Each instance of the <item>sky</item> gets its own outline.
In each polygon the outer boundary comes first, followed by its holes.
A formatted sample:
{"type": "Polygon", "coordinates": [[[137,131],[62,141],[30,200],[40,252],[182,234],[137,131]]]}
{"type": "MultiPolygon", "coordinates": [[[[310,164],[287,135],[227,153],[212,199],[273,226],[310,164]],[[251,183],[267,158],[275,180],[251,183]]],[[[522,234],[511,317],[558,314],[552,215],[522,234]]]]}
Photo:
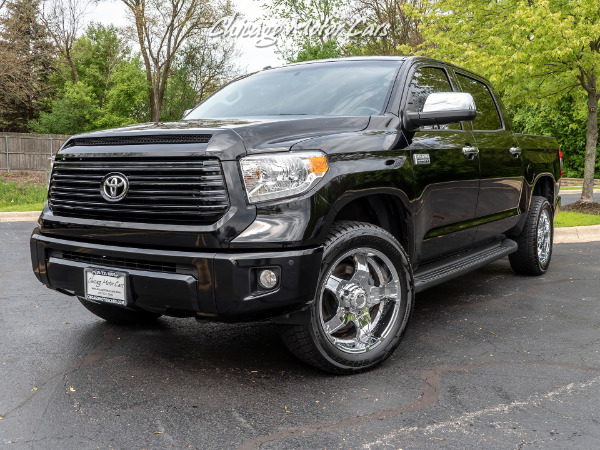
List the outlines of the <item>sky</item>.
{"type": "MultiPolygon", "coordinates": [[[[266,66],[278,66],[284,64],[274,52],[274,46],[263,48],[257,48],[255,44],[255,40],[248,38],[236,38],[236,44],[240,52],[240,57],[237,63],[243,72],[251,72],[262,69],[266,66]]],[[[112,24],[118,27],[128,24],[128,10],[120,0],[105,0],[99,2],[95,8],[89,10],[87,17],[88,21],[100,22],[104,24],[112,24]]],[[[263,15],[263,11],[260,5],[261,2],[253,0],[237,0],[234,2],[236,7],[244,16],[244,20],[252,21],[259,18],[263,15]]],[[[243,23],[242,19],[239,23],[243,23]]]]}

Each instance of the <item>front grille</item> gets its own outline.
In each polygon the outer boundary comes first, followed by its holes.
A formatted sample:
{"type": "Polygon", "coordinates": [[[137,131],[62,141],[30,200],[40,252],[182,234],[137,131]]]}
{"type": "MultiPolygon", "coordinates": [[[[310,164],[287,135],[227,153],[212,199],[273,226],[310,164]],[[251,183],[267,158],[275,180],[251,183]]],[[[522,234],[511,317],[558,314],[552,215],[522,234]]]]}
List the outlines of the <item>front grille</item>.
{"type": "Polygon", "coordinates": [[[55,162],[49,192],[49,205],[55,214],[67,216],[119,221],[170,224],[207,224],[216,222],[229,209],[229,202],[222,170],[217,158],[196,159],[186,158],[176,159],[148,158],[57,158],[55,162]],[[113,173],[119,173],[125,175],[129,182],[129,190],[126,196],[119,201],[107,201],[102,195],[102,182],[107,175],[113,173]]]}
{"type": "Polygon", "coordinates": [[[61,250],[51,250],[50,256],[60,259],[100,266],[127,269],[173,273],[177,273],[177,268],[175,263],[171,263],[156,261],[151,261],[95,255],[77,252],[61,250]]]}
{"type": "Polygon", "coordinates": [[[155,135],[125,136],[93,137],[95,138],[77,138],[69,140],[66,144],[65,148],[76,146],[111,146],[134,145],[163,144],[179,144],[202,143],[208,143],[212,136],[211,134],[174,134],[170,135],[155,135]]]}

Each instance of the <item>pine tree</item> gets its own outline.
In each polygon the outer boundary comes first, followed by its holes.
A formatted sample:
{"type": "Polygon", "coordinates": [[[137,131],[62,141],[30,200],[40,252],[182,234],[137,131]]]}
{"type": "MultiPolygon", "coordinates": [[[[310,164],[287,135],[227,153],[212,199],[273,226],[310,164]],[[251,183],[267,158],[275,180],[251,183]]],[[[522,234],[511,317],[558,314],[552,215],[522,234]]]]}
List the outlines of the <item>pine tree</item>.
{"type": "Polygon", "coordinates": [[[47,81],[52,69],[54,57],[54,50],[42,25],[39,20],[40,14],[39,0],[15,0],[8,2],[5,6],[6,13],[0,19],[0,88],[0,130],[26,132],[28,121],[36,117],[43,108],[45,99],[48,93],[49,86],[47,81]]]}

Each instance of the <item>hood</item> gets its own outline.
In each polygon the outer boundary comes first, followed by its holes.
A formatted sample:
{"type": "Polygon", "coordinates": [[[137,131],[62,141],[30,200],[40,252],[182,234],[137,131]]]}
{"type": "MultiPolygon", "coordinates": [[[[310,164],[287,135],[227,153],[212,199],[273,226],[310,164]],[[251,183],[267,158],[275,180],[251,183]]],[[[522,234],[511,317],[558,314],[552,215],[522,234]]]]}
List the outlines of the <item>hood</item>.
{"type": "Polygon", "coordinates": [[[74,136],[67,141],[59,153],[64,156],[69,155],[82,157],[103,154],[130,154],[155,156],[166,151],[172,156],[201,156],[209,153],[224,160],[235,159],[246,154],[274,151],[285,151],[298,142],[314,137],[363,130],[368,126],[370,117],[337,117],[295,116],[283,117],[275,117],[244,119],[221,119],[185,121],[166,123],[146,123],[74,136]]]}

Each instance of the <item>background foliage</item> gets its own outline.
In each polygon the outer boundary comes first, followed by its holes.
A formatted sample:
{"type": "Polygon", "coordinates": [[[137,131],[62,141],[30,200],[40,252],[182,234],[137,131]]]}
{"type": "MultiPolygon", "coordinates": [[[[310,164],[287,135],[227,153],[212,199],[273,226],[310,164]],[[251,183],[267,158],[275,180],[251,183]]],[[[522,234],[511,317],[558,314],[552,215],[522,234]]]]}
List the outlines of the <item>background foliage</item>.
{"type": "MultiPolygon", "coordinates": [[[[579,178],[583,177],[586,136],[586,120],[585,109],[570,96],[565,96],[554,102],[545,102],[517,107],[512,107],[509,111],[513,118],[513,127],[523,133],[547,135],[556,137],[564,154],[564,176],[568,177],[579,178]]],[[[600,160],[596,160],[596,178],[600,178],[600,160]]]]}
{"type": "MultiPolygon", "coordinates": [[[[157,107],[151,100],[161,99],[159,120],[179,120],[181,114],[238,74],[235,42],[224,39],[208,39],[203,28],[221,16],[235,12],[233,3],[227,0],[212,0],[202,3],[197,0],[122,0],[132,12],[145,8],[142,21],[131,19],[130,27],[123,29],[93,23],[85,29],[79,29],[86,6],[95,0],[0,0],[0,131],[24,131],[71,134],[151,120],[157,107]],[[170,53],[166,47],[155,47],[169,33],[159,24],[172,19],[161,11],[189,11],[174,22],[186,35],[170,53]],[[160,85],[167,76],[163,92],[160,85]]],[[[565,157],[565,176],[583,177],[588,111],[585,92],[579,79],[582,69],[592,77],[600,67],[600,3],[596,0],[499,0],[492,2],[485,0],[254,0],[265,7],[267,19],[325,24],[328,20],[352,22],[360,18],[364,23],[389,24],[388,33],[382,37],[286,36],[279,48],[280,54],[289,62],[359,55],[399,55],[426,54],[463,65],[487,76],[503,94],[517,132],[557,136],[565,157]]],[[[600,164],[596,161],[596,178],[600,175],[600,164]]]]}
{"type": "MultiPolygon", "coordinates": [[[[152,109],[150,103],[154,66],[150,65],[150,76],[141,54],[135,33],[136,25],[132,19],[132,26],[123,29],[91,22],[83,31],[77,28],[83,21],[85,10],[94,0],[0,0],[0,131],[26,132],[60,134],[72,134],[149,121],[152,109]]],[[[176,8],[172,20],[178,24],[185,22],[189,34],[174,54],[160,51],[155,55],[158,69],[165,82],[158,120],[168,121],[180,119],[184,111],[194,106],[225,82],[238,75],[239,71],[235,63],[236,51],[233,41],[225,39],[206,39],[206,23],[222,14],[230,14],[233,9],[229,3],[203,2],[196,0],[154,0],[145,6],[156,11],[176,8]],[[182,16],[183,4],[193,4],[194,8],[187,16],[182,16]],[[168,68],[164,65],[166,57],[170,58],[168,68]]],[[[161,28],[150,22],[146,25],[149,30],[158,29],[147,38],[151,44],[160,39],[161,28]]],[[[130,4],[143,5],[139,0],[131,0],[130,4]]]]}

